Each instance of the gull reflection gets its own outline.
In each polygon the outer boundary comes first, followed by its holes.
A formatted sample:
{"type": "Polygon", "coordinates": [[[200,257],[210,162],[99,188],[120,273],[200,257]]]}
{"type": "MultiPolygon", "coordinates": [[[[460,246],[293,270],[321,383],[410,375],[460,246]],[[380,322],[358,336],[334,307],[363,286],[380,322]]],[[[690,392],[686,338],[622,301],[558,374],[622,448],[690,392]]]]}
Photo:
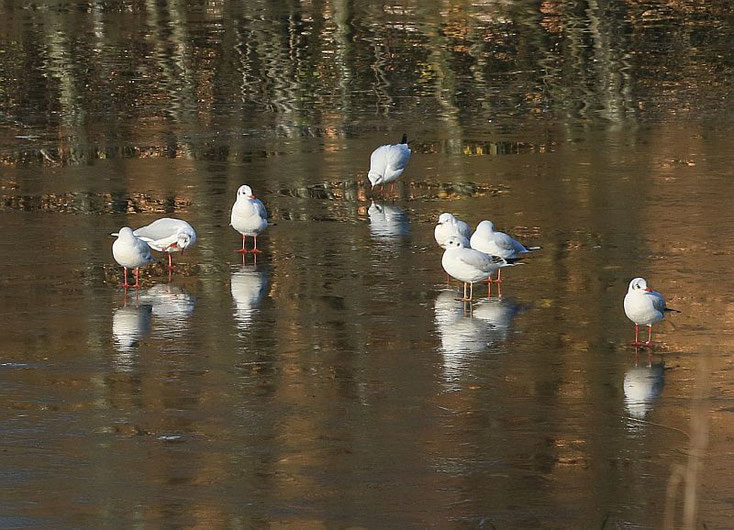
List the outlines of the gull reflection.
{"type": "Polygon", "coordinates": [[[267,273],[264,271],[257,270],[256,266],[244,266],[231,274],[231,291],[235,307],[234,315],[236,320],[241,328],[247,328],[253,320],[257,308],[261,301],[268,292],[269,282],[267,273]]]}
{"type": "Polygon", "coordinates": [[[118,352],[114,359],[115,365],[122,370],[132,369],[133,353],[137,348],[140,340],[149,334],[151,329],[151,319],[152,307],[147,304],[126,305],[116,309],[112,318],[112,333],[114,345],[118,352]]]}
{"type": "Polygon", "coordinates": [[[189,327],[188,321],[194,310],[195,300],[193,296],[173,284],[158,284],[144,291],[140,295],[141,302],[151,306],[155,324],[154,328],[162,337],[173,338],[180,337],[189,327]]]}
{"type": "Polygon", "coordinates": [[[625,405],[630,416],[636,419],[644,419],[647,414],[653,407],[654,401],[659,397],[662,392],[664,381],[664,364],[662,361],[658,363],[649,362],[645,367],[636,366],[630,369],[626,372],[623,385],[625,398],[625,405]]]}
{"type": "Polygon", "coordinates": [[[471,307],[457,300],[457,293],[453,290],[444,290],[437,296],[435,304],[435,321],[441,342],[440,349],[443,356],[444,371],[446,376],[452,378],[465,369],[474,354],[486,352],[492,345],[507,340],[513,320],[521,309],[518,305],[508,299],[489,299],[483,300],[471,307]]]}
{"type": "Polygon", "coordinates": [[[368,214],[370,222],[370,230],[373,237],[381,239],[391,239],[404,237],[410,233],[410,224],[404,211],[396,206],[377,203],[373,201],[368,210],[368,214]]]}

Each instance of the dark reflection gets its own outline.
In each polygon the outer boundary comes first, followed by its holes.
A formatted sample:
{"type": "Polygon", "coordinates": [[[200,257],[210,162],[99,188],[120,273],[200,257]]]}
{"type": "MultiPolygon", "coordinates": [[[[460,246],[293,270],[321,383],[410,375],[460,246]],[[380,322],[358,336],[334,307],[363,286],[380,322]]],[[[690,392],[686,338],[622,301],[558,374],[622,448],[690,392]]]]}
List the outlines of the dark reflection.
{"type": "Polygon", "coordinates": [[[166,283],[156,285],[140,292],[140,302],[149,305],[152,309],[154,334],[166,338],[178,338],[189,329],[189,320],[195,308],[195,298],[176,285],[166,283]]]}
{"type": "Polygon", "coordinates": [[[245,265],[232,272],[230,281],[231,285],[231,292],[234,303],[234,316],[241,330],[247,329],[251,324],[256,314],[258,307],[262,300],[267,295],[269,284],[269,280],[268,273],[262,269],[258,269],[257,265],[245,265]]]}
{"type": "Polygon", "coordinates": [[[400,239],[406,237],[410,232],[410,223],[404,211],[397,206],[381,203],[377,203],[373,201],[368,210],[371,234],[378,239],[400,239]]]}
{"type": "Polygon", "coordinates": [[[112,334],[114,346],[118,353],[115,357],[115,366],[119,369],[125,371],[132,369],[133,359],[133,352],[138,348],[139,342],[149,335],[151,330],[151,317],[153,309],[150,304],[142,303],[132,295],[134,298],[121,307],[115,309],[112,319],[112,334]]]}
{"type": "Polygon", "coordinates": [[[663,388],[665,367],[663,361],[655,363],[650,356],[645,366],[639,366],[639,362],[626,372],[623,385],[625,400],[625,406],[630,416],[636,419],[645,419],[646,415],[652,410],[655,400],[661,395],[663,388]]]}

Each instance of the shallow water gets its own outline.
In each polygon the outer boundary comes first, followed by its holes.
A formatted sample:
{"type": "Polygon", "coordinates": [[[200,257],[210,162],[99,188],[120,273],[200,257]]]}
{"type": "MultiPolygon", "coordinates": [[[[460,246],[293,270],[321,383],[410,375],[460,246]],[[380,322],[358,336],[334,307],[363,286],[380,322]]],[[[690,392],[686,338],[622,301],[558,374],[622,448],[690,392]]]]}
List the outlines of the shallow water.
{"type": "Polygon", "coordinates": [[[727,528],[732,513],[731,424],[732,279],[728,273],[734,224],[731,206],[734,124],[730,114],[732,12],[726,3],[621,4],[453,2],[123,2],[40,2],[2,2],[0,118],[0,298],[2,449],[0,527],[140,524],[215,527],[313,527],[660,528],[669,503],[681,523],[682,494],[667,498],[669,479],[690,453],[698,365],[710,374],[703,415],[709,423],[697,522],[711,528],[727,528]],[[461,307],[455,281],[447,288],[433,234],[436,218],[447,210],[475,225],[484,218],[541,250],[505,272],[501,299],[477,285],[472,308],[461,307]],[[171,282],[160,264],[145,273],[141,291],[123,293],[109,235],[124,225],[141,226],[165,214],[186,218],[198,231],[196,247],[176,258],[171,282]],[[681,312],[655,327],[653,354],[628,348],[634,330],[621,308],[627,282],[642,275],[681,312]],[[266,204],[273,222],[261,239],[263,254],[241,263],[238,235],[227,225],[235,191],[246,182],[266,204]],[[394,193],[374,196],[365,181],[370,151],[407,131],[414,154],[394,193]]]}

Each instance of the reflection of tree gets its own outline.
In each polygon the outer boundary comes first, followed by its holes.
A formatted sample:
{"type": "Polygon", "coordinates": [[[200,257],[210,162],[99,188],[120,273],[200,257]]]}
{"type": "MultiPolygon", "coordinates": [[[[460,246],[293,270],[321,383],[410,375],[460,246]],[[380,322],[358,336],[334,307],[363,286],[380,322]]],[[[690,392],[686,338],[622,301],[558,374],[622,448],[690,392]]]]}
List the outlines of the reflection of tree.
{"type": "Polygon", "coordinates": [[[336,114],[341,125],[375,116],[435,115],[452,124],[452,138],[469,124],[546,114],[617,121],[635,119],[636,113],[674,113],[700,105],[670,81],[694,89],[706,82],[720,82],[731,68],[719,58],[733,34],[730,25],[716,23],[730,11],[720,6],[691,10],[685,2],[672,2],[647,10],[628,3],[575,2],[404,2],[387,5],[340,0],[305,3],[286,1],[231,1],[224,5],[143,0],[116,14],[94,5],[87,13],[58,9],[22,9],[19,3],[7,2],[4,9],[12,15],[0,22],[8,52],[0,55],[0,106],[3,110],[0,132],[7,148],[1,155],[5,163],[37,162],[79,164],[96,157],[177,156],[217,158],[244,155],[241,136],[229,132],[264,127],[288,138],[323,130],[336,114]],[[41,133],[44,139],[22,145],[13,137],[41,133]],[[212,142],[208,136],[212,131],[226,132],[212,142]]]}

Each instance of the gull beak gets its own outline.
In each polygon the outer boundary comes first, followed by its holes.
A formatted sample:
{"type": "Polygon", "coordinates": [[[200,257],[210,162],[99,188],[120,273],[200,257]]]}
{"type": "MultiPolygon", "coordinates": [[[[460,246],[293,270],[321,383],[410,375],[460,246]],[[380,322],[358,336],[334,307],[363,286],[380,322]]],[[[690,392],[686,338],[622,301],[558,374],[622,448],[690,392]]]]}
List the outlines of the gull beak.
{"type": "Polygon", "coordinates": [[[648,288],[645,289],[646,292],[651,292],[654,290],[652,289],[648,287],[648,288]]]}
{"type": "Polygon", "coordinates": [[[253,195],[249,195],[248,198],[253,199],[256,197],[253,195]]]}

